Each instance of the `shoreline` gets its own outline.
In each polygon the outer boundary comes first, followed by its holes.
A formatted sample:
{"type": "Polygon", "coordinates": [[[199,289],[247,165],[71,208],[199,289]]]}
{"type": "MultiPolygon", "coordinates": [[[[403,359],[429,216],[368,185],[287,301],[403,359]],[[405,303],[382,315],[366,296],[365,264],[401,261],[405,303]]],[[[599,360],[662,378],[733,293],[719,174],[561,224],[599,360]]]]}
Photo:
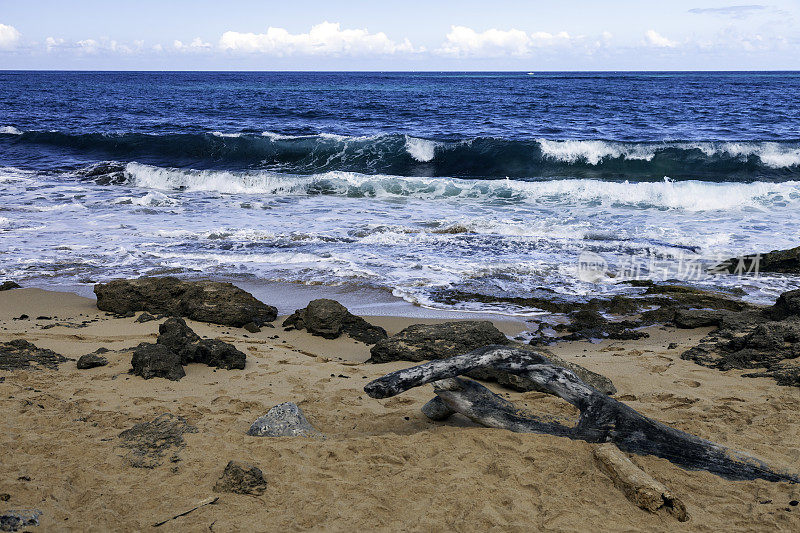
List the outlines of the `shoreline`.
{"type": "MultiPolygon", "coordinates": [[[[684,523],[636,508],[593,463],[591,444],[547,435],[513,433],[480,427],[459,415],[446,422],[432,422],[419,409],[433,394],[424,386],[387,400],[373,400],[363,393],[364,384],[389,372],[414,365],[407,361],[367,365],[369,346],[344,336],[331,340],[281,328],[282,317],[259,332],[186,320],[199,335],[231,343],[248,356],[244,370],[224,370],[191,363],[180,381],[130,376],[131,350],[140,342],[154,342],[161,319],[138,324],[136,317],[116,318],[96,309],[93,300],[74,294],[33,289],[0,291],[0,343],[19,338],[71,358],[56,369],[0,370],[0,408],[7,428],[0,435],[4,455],[0,469],[1,491],[11,497],[4,507],[41,509],[42,530],[140,530],[185,510],[214,495],[219,501],[162,527],[166,530],[303,530],[430,530],[435,528],[575,531],[588,529],[612,531],[798,530],[800,511],[788,503],[800,497],[800,488],[784,482],[729,481],[706,472],[689,471],[652,456],[630,456],[635,463],[686,501],[691,520],[684,523]],[[155,468],[131,468],[119,433],[166,412],[183,418],[198,431],[184,435],[184,445],[168,449],[155,468]],[[326,439],[281,438],[261,439],[245,435],[250,424],[275,404],[295,401],[326,439]],[[261,496],[213,493],[212,488],[229,459],[258,465],[268,482],[267,491],[261,496]],[[74,359],[104,346],[109,365],[78,371],[74,359]]],[[[742,378],[743,370],[720,371],[679,358],[680,351],[700,340],[711,328],[685,330],[652,325],[649,339],[563,342],[549,348],[556,356],[611,378],[618,391],[615,397],[654,419],[797,471],[800,467],[800,394],[796,387],[781,387],[769,378],[742,378]]],[[[489,383],[489,388],[523,408],[555,416],[574,416],[574,409],[558,399],[538,392],[517,392],[489,383]]],[[[385,315],[365,318],[392,334],[409,325],[443,319],[385,315]]]]}

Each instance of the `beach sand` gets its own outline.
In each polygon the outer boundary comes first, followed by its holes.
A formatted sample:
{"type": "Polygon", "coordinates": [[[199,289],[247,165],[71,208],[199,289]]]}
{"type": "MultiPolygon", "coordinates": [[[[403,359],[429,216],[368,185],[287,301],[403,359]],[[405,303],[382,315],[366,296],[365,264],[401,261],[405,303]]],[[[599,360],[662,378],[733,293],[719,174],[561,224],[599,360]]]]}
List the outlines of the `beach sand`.
{"type": "MultiPolygon", "coordinates": [[[[158,527],[164,531],[280,531],[303,530],[364,531],[800,531],[800,507],[788,503],[800,498],[800,486],[762,481],[729,481],[706,472],[687,471],[656,457],[632,456],[632,460],[686,503],[691,520],[681,524],[668,514],[651,514],[631,504],[594,463],[591,444],[562,438],[481,428],[459,415],[446,422],[431,422],[419,410],[434,395],[429,385],[386,400],[371,399],[362,391],[366,382],[413,363],[365,364],[369,347],[346,338],[330,341],[298,331],[284,332],[279,323],[258,333],[187,321],[198,334],[231,342],[248,355],[245,370],[217,370],[197,364],[186,366],[186,377],[177,382],[129,376],[131,349],[141,342],[154,342],[160,321],[136,323],[134,318],[113,318],[97,310],[93,300],[68,293],[21,289],[0,292],[0,342],[21,338],[74,359],[105,346],[110,365],[79,371],[73,359],[58,369],[0,371],[0,407],[2,411],[0,492],[11,495],[0,509],[41,509],[41,530],[145,530],[214,496],[220,500],[158,527]],[[168,449],[161,465],[151,469],[131,467],[119,432],[164,413],[183,416],[198,432],[184,434],[185,447],[168,449]],[[295,401],[327,439],[249,437],[246,432],[252,422],[275,404],[295,401]],[[212,488],[230,459],[254,464],[262,470],[269,485],[262,496],[214,493],[212,488]]],[[[795,472],[800,471],[800,390],[763,378],[741,378],[742,371],[722,372],[679,359],[679,353],[709,331],[653,327],[650,338],[636,341],[568,342],[551,348],[558,356],[610,377],[619,391],[617,397],[643,413],[675,427],[752,454],[795,472]]],[[[524,408],[559,415],[575,415],[575,410],[557,398],[534,392],[518,393],[490,386],[524,408]]],[[[409,324],[432,320],[382,316],[367,319],[394,333],[409,324]]],[[[508,335],[519,332],[519,323],[499,323],[508,335]]]]}

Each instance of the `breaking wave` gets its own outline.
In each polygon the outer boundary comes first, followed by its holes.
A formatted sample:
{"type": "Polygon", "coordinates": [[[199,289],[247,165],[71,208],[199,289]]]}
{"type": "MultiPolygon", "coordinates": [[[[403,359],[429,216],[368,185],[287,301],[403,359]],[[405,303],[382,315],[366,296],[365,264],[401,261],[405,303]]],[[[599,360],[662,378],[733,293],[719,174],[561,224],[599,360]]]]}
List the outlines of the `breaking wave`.
{"type": "Polygon", "coordinates": [[[396,134],[353,137],[329,134],[307,135],[287,135],[271,132],[257,134],[220,132],[153,135],[138,133],[105,134],[101,133],[74,134],[56,131],[23,131],[7,126],[0,128],[0,145],[12,149],[16,146],[38,145],[55,155],[87,160],[109,159],[140,162],[163,167],[185,167],[222,170],[267,170],[296,174],[316,174],[333,171],[410,176],[477,178],[587,178],[616,180],[659,181],[664,177],[713,181],[800,180],[800,141],[702,141],[628,142],[601,140],[500,139],[483,137],[463,140],[435,140],[396,134]]]}

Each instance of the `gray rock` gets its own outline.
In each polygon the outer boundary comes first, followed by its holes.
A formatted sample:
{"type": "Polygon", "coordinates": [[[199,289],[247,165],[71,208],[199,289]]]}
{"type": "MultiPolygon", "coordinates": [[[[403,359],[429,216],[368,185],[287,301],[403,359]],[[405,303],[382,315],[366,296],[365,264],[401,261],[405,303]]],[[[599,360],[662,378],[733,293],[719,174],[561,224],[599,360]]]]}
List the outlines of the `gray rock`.
{"type": "Polygon", "coordinates": [[[252,322],[251,322],[242,326],[242,328],[251,333],[257,333],[261,331],[261,329],[259,326],[252,322]]]}
{"type": "Polygon", "coordinates": [[[235,461],[229,461],[220,478],[213,488],[214,492],[259,495],[263,493],[267,487],[267,483],[261,470],[255,466],[235,461]]]}
{"type": "Polygon", "coordinates": [[[139,468],[154,468],[162,463],[163,458],[167,451],[175,452],[185,447],[184,435],[188,433],[197,433],[198,429],[190,424],[182,417],[168,413],[164,413],[151,421],[139,423],[119,434],[121,445],[129,450],[126,459],[131,466],[139,468]]]}
{"type": "Polygon", "coordinates": [[[320,336],[327,339],[334,339],[345,333],[354,339],[369,344],[374,344],[387,337],[386,331],[382,328],[371,324],[362,318],[352,314],[340,303],[330,299],[318,299],[310,302],[306,308],[298,310],[284,321],[283,326],[306,330],[313,335],[320,336]]]}
{"type": "Polygon", "coordinates": [[[466,353],[484,346],[496,344],[508,344],[510,340],[489,321],[456,321],[430,325],[420,324],[410,326],[397,334],[376,344],[371,350],[371,357],[368,362],[381,363],[400,360],[419,361],[447,358],[466,353]]]}
{"type": "Polygon", "coordinates": [[[714,326],[718,326],[724,318],[725,311],[706,309],[677,309],[673,321],[674,325],[679,328],[689,329],[714,326]]]}
{"type": "Polygon", "coordinates": [[[95,353],[91,353],[82,356],[78,359],[77,364],[77,369],[89,369],[107,365],[109,361],[105,358],[95,353]]]}
{"type": "Polygon", "coordinates": [[[155,377],[160,377],[175,381],[179,380],[186,375],[181,363],[180,356],[162,344],[141,343],[134,351],[131,362],[132,367],[131,373],[142,377],[148,379],[155,377]]]}
{"type": "Polygon", "coordinates": [[[105,284],[98,284],[94,287],[98,309],[122,315],[140,311],[173,316],[183,316],[199,321],[238,327],[251,322],[259,325],[274,321],[277,316],[277,309],[261,302],[245,291],[229,283],[205,281],[184,281],[171,277],[144,277],[132,280],[115,280],[105,284]]]}
{"type": "Polygon", "coordinates": [[[160,325],[157,343],[165,346],[180,357],[181,364],[200,363],[219,368],[228,369],[245,369],[246,355],[233,345],[219,340],[209,339],[201,339],[181,318],[171,317],[160,325]]]}
{"type": "Polygon", "coordinates": [[[41,510],[31,509],[23,510],[11,510],[3,512],[0,516],[0,531],[9,532],[13,532],[26,527],[34,527],[39,525],[39,518],[42,514],[41,510]]]}
{"type": "Polygon", "coordinates": [[[22,287],[18,284],[12,281],[5,281],[2,283],[0,283],[0,291],[4,291],[14,289],[20,288],[22,287]]]}
{"type": "Polygon", "coordinates": [[[800,316],[800,289],[798,289],[782,293],[778,298],[775,304],[767,310],[767,314],[775,320],[782,320],[791,317],[796,317],[800,316]]]}
{"type": "Polygon", "coordinates": [[[306,419],[302,411],[297,405],[292,402],[287,402],[275,406],[269,410],[267,414],[259,418],[253,423],[248,432],[248,435],[259,437],[294,437],[298,436],[307,437],[320,437],[323,435],[312,426],[306,419]]]}

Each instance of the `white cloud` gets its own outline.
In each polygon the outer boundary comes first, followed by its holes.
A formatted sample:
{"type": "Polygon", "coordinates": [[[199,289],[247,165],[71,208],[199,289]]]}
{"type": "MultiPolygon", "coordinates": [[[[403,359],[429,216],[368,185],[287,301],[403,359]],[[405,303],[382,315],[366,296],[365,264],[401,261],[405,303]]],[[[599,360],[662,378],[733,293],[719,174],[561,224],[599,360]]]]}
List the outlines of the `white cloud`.
{"type": "Polygon", "coordinates": [[[285,29],[269,27],[265,33],[258,34],[227,31],[220,38],[219,45],[221,49],[242,52],[255,52],[278,56],[301,55],[376,55],[415,51],[408,39],[398,43],[390,39],[382,32],[371,34],[367,29],[341,29],[339,23],[323,22],[312,27],[308,33],[292,34],[285,29]]]}
{"type": "Polygon", "coordinates": [[[436,52],[442,55],[457,57],[477,57],[524,56],[530,55],[534,49],[548,47],[568,45],[575,40],[568,33],[563,31],[555,34],[540,31],[529,34],[519,29],[501,30],[494,28],[481,32],[465,26],[451,26],[451,30],[446,36],[446,40],[436,52]]]}
{"type": "Polygon", "coordinates": [[[654,30],[650,29],[645,32],[645,44],[650,46],[664,48],[672,48],[676,47],[678,43],[667,38],[663,36],[654,30]]]}
{"type": "Polygon", "coordinates": [[[58,52],[70,50],[79,54],[89,55],[93,55],[101,53],[114,53],[126,55],[137,53],[143,50],[145,43],[141,40],[136,40],[131,43],[123,43],[105,38],[99,40],[90,38],[76,41],[67,41],[62,38],[57,38],[50,36],[45,39],[44,45],[47,52],[58,52]]]}
{"type": "Polygon", "coordinates": [[[0,49],[4,49],[9,50],[15,48],[21,38],[21,34],[15,27],[4,24],[0,24],[0,49]]]}
{"type": "Polygon", "coordinates": [[[697,8],[689,9],[688,12],[694,14],[702,14],[715,15],[735,18],[740,19],[750,17],[750,16],[761,12],[775,10],[769,6],[758,4],[760,5],[739,5],[710,8],[697,8]]]}
{"type": "Polygon", "coordinates": [[[198,52],[203,51],[210,50],[212,46],[211,44],[203,41],[200,37],[195,37],[191,42],[186,44],[179,40],[173,40],[173,48],[179,51],[184,52],[198,52]]]}

